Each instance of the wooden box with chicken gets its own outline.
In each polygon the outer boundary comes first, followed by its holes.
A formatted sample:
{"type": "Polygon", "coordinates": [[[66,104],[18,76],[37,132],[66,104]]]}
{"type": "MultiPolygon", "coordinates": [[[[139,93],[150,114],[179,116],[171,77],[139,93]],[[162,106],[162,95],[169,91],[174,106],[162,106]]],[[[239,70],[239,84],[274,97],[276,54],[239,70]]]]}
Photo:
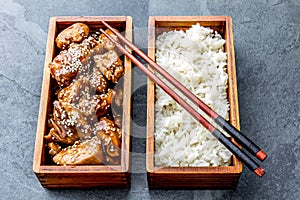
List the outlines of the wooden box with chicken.
{"type": "MultiPolygon", "coordinates": [[[[104,28],[101,21],[106,21],[118,31],[124,33],[127,39],[132,40],[132,19],[128,16],[101,16],[75,17],[52,17],[50,21],[41,95],[40,106],[33,165],[33,170],[44,188],[82,188],[93,187],[126,188],[130,187],[130,129],[131,97],[131,61],[125,56],[120,54],[115,47],[104,35],[100,33],[99,28],[104,28]]],[[[112,34],[109,30],[105,30],[108,34],[112,34]]]]}

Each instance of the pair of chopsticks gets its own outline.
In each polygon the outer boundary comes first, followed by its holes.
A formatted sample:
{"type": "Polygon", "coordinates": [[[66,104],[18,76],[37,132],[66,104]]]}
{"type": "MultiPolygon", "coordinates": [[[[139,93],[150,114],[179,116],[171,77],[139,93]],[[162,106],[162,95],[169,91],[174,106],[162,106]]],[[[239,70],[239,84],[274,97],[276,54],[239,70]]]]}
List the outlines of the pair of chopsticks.
{"type": "MultiPolygon", "coordinates": [[[[140,56],[144,60],[155,70],[165,78],[183,94],[187,97],[201,109],[209,116],[223,129],[228,133],[235,139],[253,155],[262,162],[267,156],[267,154],[253,142],[239,131],[223,118],[214,111],[195,95],[183,85],[179,82],[171,75],[128,40],[120,33],[114,29],[109,25],[103,21],[101,22],[109,29],[126,45],[140,56]]],[[[119,50],[131,59],[134,64],[138,67],[155,83],[159,86],[187,111],[210,132],[228,149],[236,156],[252,171],[260,177],[264,176],[265,170],[261,166],[244,152],[220,131],[216,128],[202,116],[182,98],[174,91],[164,82],[156,75],[136,58],[119,43],[115,40],[102,29],[100,30],[108,39],[112,41],[119,50]]]]}

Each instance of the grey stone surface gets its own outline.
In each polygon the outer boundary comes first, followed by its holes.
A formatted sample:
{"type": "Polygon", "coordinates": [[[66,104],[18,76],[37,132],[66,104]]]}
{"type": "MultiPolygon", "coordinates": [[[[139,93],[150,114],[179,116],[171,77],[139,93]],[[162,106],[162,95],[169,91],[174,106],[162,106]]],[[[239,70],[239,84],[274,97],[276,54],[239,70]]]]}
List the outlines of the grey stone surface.
{"type": "Polygon", "coordinates": [[[186,0],[176,1],[169,0],[165,1],[156,0],[144,1],[135,0],[131,1],[93,1],[83,0],[79,1],[55,0],[40,1],[0,0],[0,7],[0,114],[0,150],[1,160],[0,199],[300,199],[300,116],[299,112],[300,98],[300,55],[300,0],[276,0],[262,1],[256,0],[252,1],[242,0],[225,1],[221,0],[199,1],[186,0]],[[165,191],[149,191],[145,173],[145,141],[146,79],[139,70],[135,69],[135,92],[133,96],[133,121],[136,127],[133,132],[133,164],[132,185],[130,190],[47,190],[42,188],[32,171],[32,161],[36,127],[37,123],[44,57],[49,17],[58,15],[132,15],[135,28],[134,41],[141,47],[146,48],[147,42],[146,29],[149,15],[229,15],[233,17],[241,123],[241,130],[260,144],[268,152],[269,157],[263,164],[268,173],[261,180],[245,168],[236,191],[185,190],[165,191]]]}

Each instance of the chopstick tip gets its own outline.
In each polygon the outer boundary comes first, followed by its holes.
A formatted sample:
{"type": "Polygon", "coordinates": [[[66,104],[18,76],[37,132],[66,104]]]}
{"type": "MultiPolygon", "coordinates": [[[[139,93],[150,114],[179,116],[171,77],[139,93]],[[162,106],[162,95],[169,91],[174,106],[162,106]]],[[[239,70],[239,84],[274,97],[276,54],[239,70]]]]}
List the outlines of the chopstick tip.
{"type": "Polygon", "coordinates": [[[263,161],[267,158],[267,154],[262,150],[261,150],[256,153],[256,157],[261,161],[263,161]]]}
{"type": "Polygon", "coordinates": [[[264,173],[265,175],[265,171],[260,165],[258,168],[254,170],[255,174],[257,174],[260,178],[263,177],[264,173]]]}

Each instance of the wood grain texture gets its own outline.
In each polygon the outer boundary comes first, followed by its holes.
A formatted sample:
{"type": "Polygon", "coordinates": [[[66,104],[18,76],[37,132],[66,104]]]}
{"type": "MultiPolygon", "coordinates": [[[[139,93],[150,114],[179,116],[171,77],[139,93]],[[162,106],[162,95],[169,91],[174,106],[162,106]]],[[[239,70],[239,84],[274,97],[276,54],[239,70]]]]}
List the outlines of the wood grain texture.
{"type": "MultiPolygon", "coordinates": [[[[150,189],[226,189],[235,189],[242,171],[242,163],[234,156],[232,156],[232,166],[216,167],[169,167],[155,166],[154,160],[155,144],[154,130],[155,116],[154,103],[155,105],[155,84],[148,78],[147,115],[147,127],[146,160],[148,183],[150,189]]],[[[173,30],[186,30],[196,23],[200,23],[202,26],[209,27],[219,32],[226,41],[225,50],[227,54],[227,72],[229,76],[228,83],[228,98],[230,105],[230,123],[233,124],[238,130],[240,127],[237,91],[236,72],[232,25],[232,20],[230,16],[153,16],[149,18],[148,56],[155,60],[155,40],[157,36],[163,32],[173,30]]]]}
{"type": "Polygon", "coordinates": [[[48,119],[48,115],[51,110],[53,87],[55,82],[50,76],[48,65],[56,55],[55,38],[60,31],[76,22],[81,22],[87,24],[92,32],[98,31],[99,28],[104,28],[100,21],[103,20],[108,22],[115,28],[121,32],[125,32],[126,38],[132,41],[132,18],[129,16],[89,16],[87,17],[68,16],[64,17],[53,17],[50,19],[47,44],[42,87],[40,103],[40,108],[37,129],[33,165],[33,170],[43,187],[48,188],[84,188],[97,187],[120,188],[130,188],[130,154],[131,106],[131,90],[132,78],[131,69],[132,67],[130,59],[124,56],[124,62],[125,70],[123,91],[123,108],[122,131],[122,145],[121,164],[115,166],[95,165],[73,166],[63,166],[49,165],[47,159],[45,151],[44,136],[47,132],[47,127],[46,123],[48,119]]]}

